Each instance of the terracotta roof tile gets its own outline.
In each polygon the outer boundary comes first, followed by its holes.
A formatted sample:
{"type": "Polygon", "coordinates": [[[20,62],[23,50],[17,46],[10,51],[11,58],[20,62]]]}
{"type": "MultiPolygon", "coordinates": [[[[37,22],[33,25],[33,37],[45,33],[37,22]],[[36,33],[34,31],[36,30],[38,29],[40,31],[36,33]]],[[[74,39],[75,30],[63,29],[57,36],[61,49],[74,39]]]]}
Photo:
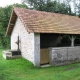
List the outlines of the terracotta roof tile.
{"type": "Polygon", "coordinates": [[[72,16],[61,14],[55,13],[45,12],[33,10],[26,9],[20,8],[13,8],[13,9],[10,21],[9,22],[8,28],[7,29],[7,33],[5,34],[10,35],[12,31],[12,28],[15,26],[11,27],[10,23],[15,22],[17,16],[19,17],[21,21],[24,25],[25,27],[28,31],[29,32],[44,33],[53,33],[68,34],[80,34],[80,18],[76,17],[77,16],[72,16]]]}

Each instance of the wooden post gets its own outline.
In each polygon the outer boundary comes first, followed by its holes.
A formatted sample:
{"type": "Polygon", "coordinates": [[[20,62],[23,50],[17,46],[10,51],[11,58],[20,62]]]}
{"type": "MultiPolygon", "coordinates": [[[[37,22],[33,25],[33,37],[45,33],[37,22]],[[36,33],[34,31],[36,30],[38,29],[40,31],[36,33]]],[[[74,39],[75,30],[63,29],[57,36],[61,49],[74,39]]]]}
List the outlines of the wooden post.
{"type": "Polygon", "coordinates": [[[71,45],[73,48],[74,44],[74,41],[75,39],[72,35],[71,40],[71,45]]]}
{"type": "Polygon", "coordinates": [[[19,34],[18,36],[18,51],[19,49],[19,34]]]}
{"type": "Polygon", "coordinates": [[[76,37],[72,35],[71,38],[69,35],[69,37],[71,41],[71,47],[74,47],[74,42],[76,37]]]}

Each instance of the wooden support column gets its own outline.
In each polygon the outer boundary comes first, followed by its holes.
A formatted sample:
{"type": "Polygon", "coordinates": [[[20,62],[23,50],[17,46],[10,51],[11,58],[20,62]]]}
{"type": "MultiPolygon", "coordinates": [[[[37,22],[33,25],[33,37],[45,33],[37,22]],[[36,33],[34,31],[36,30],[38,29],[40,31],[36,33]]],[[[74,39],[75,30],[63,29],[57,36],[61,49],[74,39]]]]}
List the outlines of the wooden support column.
{"type": "Polygon", "coordinates": [[[18,49],[16,50],[19,50],[19,36],[18,34],[18,38],[16,42],[14,42],[18,45],[18,49]]]}
{"type": "Polygon", "coordinates": [[[72,35],[70,36],[69,37],[71,41],[71,47],[74,47],[74,42],[76,37],[72,35]]]}

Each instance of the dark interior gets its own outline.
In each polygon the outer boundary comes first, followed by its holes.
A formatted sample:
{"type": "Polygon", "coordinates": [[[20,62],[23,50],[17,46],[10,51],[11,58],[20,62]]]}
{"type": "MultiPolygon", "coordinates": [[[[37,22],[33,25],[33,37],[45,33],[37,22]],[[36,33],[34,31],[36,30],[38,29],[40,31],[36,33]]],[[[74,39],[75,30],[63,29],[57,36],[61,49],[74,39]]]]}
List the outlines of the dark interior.
{"type": "Polygon", "coordinates": [[[60,35],[56,34],[58,35],[51,33],[52,34],[45,33],[41,33],[40,36],[40,47],[43,48],[53,47],[57,47],[60,42],[61,42],[60,35]]]}
{"type": "Polygon", "coordinates": [[[21,51],[17,50],[13,51],[11,49],[12,55],[12,56],[19,55],[21,55],[21,51]]]}
{"type": "MultiPolygon", "coordinates": [[[[69,37],[70,36],[72,35],[61,35],[63,34],[59,35],[61,34],[48,33],[41,33],[40,36],[40,48],[44,48],[55,47],[67,47],[71,46],[71,41],[69,37]]],[[[80,46],[80,35],[73,35],[76,36],[74,43],[74,46],[80,46]]]]}

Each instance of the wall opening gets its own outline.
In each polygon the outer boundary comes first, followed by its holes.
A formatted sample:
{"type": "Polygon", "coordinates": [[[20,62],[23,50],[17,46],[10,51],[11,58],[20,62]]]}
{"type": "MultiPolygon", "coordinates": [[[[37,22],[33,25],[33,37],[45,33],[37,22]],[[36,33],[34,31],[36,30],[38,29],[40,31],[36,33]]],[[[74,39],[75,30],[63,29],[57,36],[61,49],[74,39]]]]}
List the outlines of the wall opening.
{"type": "Polygon", "coordinates": [[[60,35],[53,34],[41,33],[40,36],[40,64],[49,64],[50,60],[49,59],[49,47],[54,47],[58,46],[58,45],[60,42],[60,35]]]}
{"type": "MultiPolygon", "coordinates": [[[[49,51],[49,48],[51,48],[55,49],[55,47],[65,47],[71,47],[71,40],[69,40],[73,37],[71,36],[74,36],[74,40],[75,38],[74,42],[74,46],[79,46],[80,44],[80,37],[79,39],[80,36],[76,35],[71,35],[60,34],[48,33],[41,33],[40,36],[40,64],[49,64],[50,63],[51,64],[50,60],[51,62],[50,55],[51,57],[50,52],[51,52],[53,51],[49,51]]],[[[64,53],[66,52],[64,51],[63,50],[63,48],[61,48],[61,52],[62,50],[63,52],[63,55],[66,55],[64,53]]],[[[59,50],[59,52],[60,52],[60,51],[59,50]]],[[[53,53],[53,54],[54,54],[55,53],[53,53]]],[[[60,53],[59,54],[60,56],[60,53]]]]}
{"type": "Polygon", "coordinates": [[[40,36],[40,48],[42,49],[43,48],[56,47],[57,47],[60,42],[61,44],[61,36],[59,34],[55,34],[51,33],[50,34],[46,33],[41,33],[40,36]]]}

